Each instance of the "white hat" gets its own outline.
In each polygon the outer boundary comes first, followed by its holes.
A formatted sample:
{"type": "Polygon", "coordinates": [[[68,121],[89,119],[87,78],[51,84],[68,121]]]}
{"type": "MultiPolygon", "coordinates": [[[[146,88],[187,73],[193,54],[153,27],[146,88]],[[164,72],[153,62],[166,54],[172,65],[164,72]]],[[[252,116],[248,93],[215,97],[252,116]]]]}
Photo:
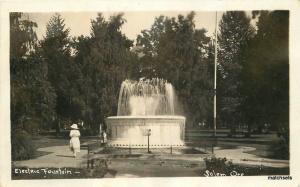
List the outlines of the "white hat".
{"type": "Polygon", "coordinates": [[[73,129],[78,129],[77,124],[72,124],[71,127],[73,129]]]}

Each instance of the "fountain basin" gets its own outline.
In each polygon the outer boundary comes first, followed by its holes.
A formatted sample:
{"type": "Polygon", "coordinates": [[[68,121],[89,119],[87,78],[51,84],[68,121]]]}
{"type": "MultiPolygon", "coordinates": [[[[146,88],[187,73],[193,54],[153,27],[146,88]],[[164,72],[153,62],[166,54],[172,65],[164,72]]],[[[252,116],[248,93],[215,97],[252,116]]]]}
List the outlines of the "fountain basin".
{"type": "Polygon", "coordinates": [[[151,132],[149,139],[149,147],[173,147],[184,146],[185,122],[185,117],[181,116],[174,116],[156,115],[154,116],[114,116],[106,118],[107,130],[109,137],[108,146],[117,147],[139,147],[143,148],[148,146],[148,137],[147,133],[150,128],[151,132]]]}

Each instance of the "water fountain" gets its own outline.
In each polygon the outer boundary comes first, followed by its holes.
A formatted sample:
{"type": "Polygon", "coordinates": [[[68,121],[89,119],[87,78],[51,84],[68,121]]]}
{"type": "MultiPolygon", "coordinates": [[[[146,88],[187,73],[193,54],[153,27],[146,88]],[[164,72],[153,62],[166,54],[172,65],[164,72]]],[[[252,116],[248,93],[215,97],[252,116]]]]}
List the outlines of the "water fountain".
{"type": "Polygon", "coordinates": [[[175,115],[174,109],[175,107],[175,97],[173,85],[162,79],[154,78],[152,79],[141,79],[138,81],[126,80],[122,83],[119,95],[117,116],[114,116],[106,118],[107,129],[110,136],[108,144],[109,146],[118,147],[148,147],[148,136],[150,135],[149,147],[169,147],[184,146],[185,117],[175,115]]]}

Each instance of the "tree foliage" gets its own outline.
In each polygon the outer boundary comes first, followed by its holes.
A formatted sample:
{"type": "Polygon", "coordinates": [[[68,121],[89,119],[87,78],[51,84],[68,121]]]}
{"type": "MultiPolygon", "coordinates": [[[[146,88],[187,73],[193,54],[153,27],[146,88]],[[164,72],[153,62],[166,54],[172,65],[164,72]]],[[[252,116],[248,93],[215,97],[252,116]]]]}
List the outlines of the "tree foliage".
{"type": "Polygon", "coordinates": [[[176,18],[172,18],[161,16],[156,19],[150,30],[143,30],[137,39],[137,45],[142,47],[141,51],[144,55],[140,60],[141,67],[140,68],[141,75],[146,77],[157,76],[166,79],[174,85],[180,103],[177,107],[178,113],[186,115],[190,126],[196,124],[196,122],[211,121],[212,101],[212,80],[211,61],[208,54],[209,48],[210,38],[206,36],[206,29],[196,29],[194,21],[195,13],[192,12],[185,16],[180,15],[176,18]]]}
{"type": "Polygon", "coordinates": [[[11,13],[10,16],[10,72],[11,94],[11,131],[12,159],[15,160],[32,158],[34,151],[34,147],[31,140],[30,135],[38,133],[40,129],[48,129],[52,121],[52,117],[55,113],[55,102],[56,94],[51,84],[48,80],[47,66],[40,57],[36,54],[37,48],[37,39],[34,30],[37,24],[29,20],[24,19],[23,13],[11,13]]]}
{"type": "Polygon", "coordinates": [[[44,60],[48,67],[49,80],[53,86],[57,95],[56,102],[56,106],[55,125],[59,131],[61,124],[66,122],[64,121],[75,121],[81,119],[82,115],[81,111],[84,106],[81,96],[79,92],[80,85],[81,71],[78,63],[74,62],[71,55],[71,39],[69,35],[69,29],[65,27],[64,19],[58,14],[54,14],[56,15],[52,16],[46,27],[46,35],[44,39],[40,42],[40,49],[39,54],[44,60]]]}
{"type": "Polygon", "coordinates": [[[107,22],[101,14],[98,14],[97,18],[91,21],[91,37],[79,37],[76,41],[76,49],[77,53],[74,60],[81,64],[82,80],[82,93],[86,107],[84,111],[84,118],[86,122],[95,128],[99,126],[99,123],[104,123],[105,117],[115,115],[117,111],[118,95],[120,87],[122,81],[132,76],[134,69],[134,64],[136,61],[136,55],[131,52],[130,49],[134,42],[130,40],[121,32],[121,26],[127,21],[123,18],[123,14],[119,14],[112,16],[107,22]]]}
{"type": "Polygon", "coordinates": [[[247,48],[249,44],[249,41],[253,38],[255,30],[245,12],[239,11],[228,11],[222,15],[222,18],[219,24],[218,43],[218,68],[219,72],[218,76],[217,97],[217,104],[219,121],[224,125],[228,124],[234,130],[238,124],[243,122],[241,115],[240,109],[242,100],[244,96],[240,92],[239,87],[244,83],[241,80],[241,75],[243,67],[242,60],[242,50],[247,48]]]}
{"type": "Polygon", "coordinates": [[[245,99],[242,106],[243,114],[248,124],[252,124],[260,128],[265,124],[271,124],[273,129],[283,128],[288,130],[289,114],[289,49],[289,15],[288,11],[273,11],[271,12],[265,11],[256,12],[256,16],[258,16],[257,29],[257,33],[248,46],[243,52],[243,66],[244,66],[241,79],[244,83],[241,87],[241,91],[245,99]]]}
{"type": "Polygon", "coordinates": [[[11,54],[10,58],[11,86],[11,105],[12,129],[17,128],[28,129],[31,131],[46,127],[48,123],[51,123],[52,116],[56,113],[54,112],[56,94],[48,79],[47,66],[40,57],[36,55],[36,35],[33,28],[36,27],[36,23],[23,19],[21,13],[10,13],[11,31],[11,54]],[[14,38],[15,34],[18,38],[14,38]],[[32,128],[29,126],[35,126],[32,128]]]}
{"type": "MultiPolygon", "coordinates": [[[[176,113],[187,117],[187,127],[192,127],[200,123],[212,124],[213,117],[214,47],[213,38],[208,37],[205,29],[199,29],[195,27],[195,12],[174,17],[159,16],[155,20],[151,28],[141,31],[136,40],[136,44],[122,32],[122,26],[127,23],[122,14],[116,14],[107,19],[101,14],[91,21],[91,32],[89,36],[70,37],[70,29],[66,27],[64,19],[58,14],[54,14],[47,24],[45,37],[38,42],[34,30],[38,24],[23,18],[22,13],[10,13],[10,25],[11,103],[12,127],[25,129],[29,132],[40,128],[47,129],[55,127],[59,130],[63,126],[82,119],[86,127],[95,131],[107,116],[116,115],[117,111],[118,97],[121,82],[126,79],[152,78],[157,77],[165,79],[174,85],[179,101],[176,106],[176,113]]],[[[218,122],[235,129],[238,124],[246,124],[250,128],[261,127],[265,124],[271,124],[273,128],[288,129],[289,104],[288,97],[289,92],[288,25],[289,16],[287,11],[260,11],[254,12],[253,16],[257,16],[257,24],[255,28],[246,13],[239,11],[231,11],[223,14],[219,27],[218,44],[218,77],[217,84],[218,122]]]]}

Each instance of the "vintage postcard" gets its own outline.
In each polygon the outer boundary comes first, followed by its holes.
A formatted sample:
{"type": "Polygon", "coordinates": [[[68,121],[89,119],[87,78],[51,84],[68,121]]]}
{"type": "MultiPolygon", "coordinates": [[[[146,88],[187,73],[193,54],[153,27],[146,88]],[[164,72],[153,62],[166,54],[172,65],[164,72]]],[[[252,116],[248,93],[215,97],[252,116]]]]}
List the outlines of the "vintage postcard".
{"type": "Polygon", "coordinates": [[[240,184],[247,186],[299,186],[299,153],[297,136],[300,131],[297,123],[299,106],[298,87],[299,33],[300,25],[296,21],[299,17],[300,1],[254,1],[255,3],[236,1],[117,1],[113,2],[103,1],[55,2],[51,1],[27,1],[1,2],[1,119],[2,123],[1,142],[1,162],[0,186],[88,185],[93,186],[178,186],[185,185],[192,186],[209,185],[236,186],[240,184]]]}

